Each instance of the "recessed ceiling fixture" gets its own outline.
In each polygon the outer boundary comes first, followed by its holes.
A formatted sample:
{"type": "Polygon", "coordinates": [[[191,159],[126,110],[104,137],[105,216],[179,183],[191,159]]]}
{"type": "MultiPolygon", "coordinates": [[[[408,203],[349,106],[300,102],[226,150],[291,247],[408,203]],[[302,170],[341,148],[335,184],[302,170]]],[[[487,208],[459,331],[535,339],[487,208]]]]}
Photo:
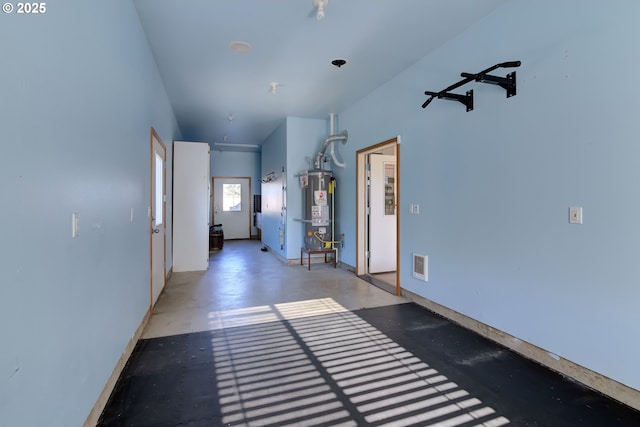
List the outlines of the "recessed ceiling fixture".
{"type": "Polygon", "coordinates": [[[325,14],[325,8],[328,4],[328,0],[313,0],[313,4],[316,9],[317,9],[317,13],[316,14],[317,20],[321,20],[324,18],[325,14]]]}
{"type": "Polygon", "coordinates": [[[231,43],[230,44],[230,49],[234,51],[240,53],[245,53],[250,51],[252,46],[248,43],[243,41],[235,41],[231,43]]]}
{"type": "Polygon", "coordinates": [[[336,59],[332,61],[331,60],[331,64],[339,68],[346,64],[346,60],[342,59],[336,59]]]}
{"type": "Polygon", "coordinates": [[[281,86],[280,84],[276,82],[272,82],[271,84],[270,82],[271,93],[274,94],[276,93],[278,87],[281,86]]]}

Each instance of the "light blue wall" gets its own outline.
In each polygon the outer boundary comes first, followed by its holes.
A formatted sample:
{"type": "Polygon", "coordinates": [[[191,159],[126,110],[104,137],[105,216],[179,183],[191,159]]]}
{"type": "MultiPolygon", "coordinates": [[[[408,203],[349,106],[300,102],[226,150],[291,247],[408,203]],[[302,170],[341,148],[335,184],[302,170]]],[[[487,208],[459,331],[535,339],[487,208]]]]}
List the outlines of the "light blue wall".
{"type": "Polygon", "coordinates": [[[270,182],[262,183],[261,187],[262,201],[262,242],[282,257],[286,258],[286,232],[284,242],[280,243],[279,232],[285,229],[285,225],[282,214],[285,201],[283,193],[283,187],[286,177],[282,171],[284,167],[286,173],[287,145],[287,137],[286,122],[284,122],[262,143],[262,170],[261,175],[264,177],[273,171],[276,179],[270,182]]]}
{"type": "MultiPolygon", "coordinates": [[[[640,265],[640,232],[634,214],[639,209],[640,105],[637,101],[640,90],[632,75],[640,66],[638,54],[640,3],[629,0],[584,3],[576,0],[531,2],[522,0],[509,2],[459,37],[340,114],[341,125],[350,132],[347,170],[339,171],[338,214],[346,235],[345,262],[355,265],[355,150],[401,135],[401,279],[402,287],[539,346],[636,389],[640,389],[640,342],[637,337],[640,265]],[[522,60],[522,67],[517,69],[518,95],[507,100],[502,88],[477,83],[458,90],[475,89],[475,110],[467,113],[460,103],[436,99],[427,109],[421,109],[425,90],[439,90],[459,80],[461,72],[475,72],[507,60],[522,60]],[[429,283],[411,278],[411,253],[415,251],[429,255],[429,283]],[[584,207],[584,225],[568,224],[568,206],[584,207]],[[409,215],[408,203],[420,203],[420,215],[409,215]]],[[[498,70],[495,75],[503,75],[512,70],[498,70]]]]}
{"type": "Polygon", "coordinates": [[[47,4],[47,14],[37,16],[0,15],[0,94],[0,139],[3,145],[0,160],[0,331],[0,426],[79,426],[84,422],[127,344],[149,308],[149,224],[147,216],[149,201],[150,126],[154,126],[167,145],[180,134],[132,2],[125,0],[94,2],[72,0],[47,4]],[[80,234],[75,240],[71,238],[71,212],[80,214],[80,234]],[[130,208],[135,210],[135,221],[130,223],[130,208]]]}
{"type": "Polygon", "coordinates": [[[280,254],[284,258],[290,260],[300,258],[300,249],[303,245],[303,223],[299,220],[303,219],[303,192],[300,187],[298,174],[302,171],[312,168],[306,160],[314,158],[327,135],[327,120],[292,117],[287,117],[286,122],[279,127],[262,145],[262,176],[274,171],[277,180],[262,184],[262,197],[263,221],[262,242],[280,254]],[[284,197],[285,213],[283,222],[282,214],[283,196],[282,191],[283,185],[287,191],[284,197]],[[278,233],[284,228],[284,244],[281,245],[278,233]]]}
{"type": "Polygon", "coordinates": [[[292,117],[287,117],[287,124],[287,194],[287,259],[295,259],[300,257],[300,249],[304,244],[304,225],[299,220],[304,218],[304,203],[303,190],[300,186],[298,174],[302,171],[314,168],[305,160],[309,158],[314,159],[324,140],[328,135],[327,120],[292,117]]]}
{"type": "MultiPolygon", "coordinates": [[[[251,211],[253,216],[253,195],[257,195],[261,194],[261,152],[239,152],[211,150],[211,175],[221,177],[251,177],[251,211]]],[[[254,226],[252,229],[252,235],[257,235],[257,230],[254,226]]]]}

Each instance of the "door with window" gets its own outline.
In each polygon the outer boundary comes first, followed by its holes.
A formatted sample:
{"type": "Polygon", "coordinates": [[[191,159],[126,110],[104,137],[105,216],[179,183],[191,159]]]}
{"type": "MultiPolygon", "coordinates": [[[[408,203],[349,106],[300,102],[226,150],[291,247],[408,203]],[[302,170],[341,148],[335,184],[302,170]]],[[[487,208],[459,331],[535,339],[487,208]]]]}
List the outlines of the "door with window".
{"type": "Polygon", "coordinates": [[[151,264],[150,305],[152,309],[160,294],[165,285],[166,241],[166,147],[152,127],[151,132],[151,215],[150,232],[151,264]]]}
{"type": "Polygon", "coordinates": [[[370,169],[369,206],[369,273],[391,272],[396,270],[396,212],[397,208],[396,197],[396,166],[395,155],[369,154],[370,169]]]}
{"type": "Polygon", "coordinates": [[[213,177],[213,201],[212,205],[213,213],[213,224],[221,224],[223,231],[225,240],[229,239],[249,239],[251,235],[251,179],[248,177],[213,177]]]}

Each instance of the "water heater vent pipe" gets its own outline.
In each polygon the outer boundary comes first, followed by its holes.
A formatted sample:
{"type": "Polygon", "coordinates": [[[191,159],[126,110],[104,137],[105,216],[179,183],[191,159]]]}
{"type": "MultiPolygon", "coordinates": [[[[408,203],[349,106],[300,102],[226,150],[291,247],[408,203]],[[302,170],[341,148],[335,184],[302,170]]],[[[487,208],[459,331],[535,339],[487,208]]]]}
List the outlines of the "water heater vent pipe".
{"type": "MultiPolygon", "coordinates": [[[[315,165],[316,169],[321,169],[321,161],[325,154],[326,149],[329,144],[339,141],[342,141],[343,144],[345,144],[348,138],[348,133],[345,129],[344,131],[336,135],[332,135],[326,138],[320,150],[316,156],[315,165]]],[[[335,162],[335,155],[334,160],[335,162]]]]}

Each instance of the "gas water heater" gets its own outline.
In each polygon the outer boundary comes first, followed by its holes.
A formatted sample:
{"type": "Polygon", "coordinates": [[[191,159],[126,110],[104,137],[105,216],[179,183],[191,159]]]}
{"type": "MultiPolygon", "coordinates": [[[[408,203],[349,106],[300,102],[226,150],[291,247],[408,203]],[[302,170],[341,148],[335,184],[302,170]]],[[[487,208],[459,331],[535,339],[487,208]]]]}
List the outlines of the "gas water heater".
{"type": "Polygon", "coordinates": [[[305,249],[310,250],[318,250],[331,247],[333,240],[333,198],[335,186],[335,180],[332,175],[332,171],[322,170],[311,170],[306,172],[306,182],[304,199],[305,249]]]}
{"type": "MultiPolygon", "coordinates": [[[[345,144],[348,138],[348,133],[345,129],[342,133],[328,136],[314,159],[314,169],[300,173],[301,185],[304,191],[304,220],[304,249],[309,250],[321,250],[335,247],[334,232],[334,195],[336,184],[332,171],[323,169],[323,165],[327,160],[325,153],[329,148],[331,158],[337,167],[345,167],[344,163],[338,161],[334,148],[334,143],[339,142],[345,144]]],[[[331,115],[331,131],[333,131],[333,115],[331,115]]]]}

